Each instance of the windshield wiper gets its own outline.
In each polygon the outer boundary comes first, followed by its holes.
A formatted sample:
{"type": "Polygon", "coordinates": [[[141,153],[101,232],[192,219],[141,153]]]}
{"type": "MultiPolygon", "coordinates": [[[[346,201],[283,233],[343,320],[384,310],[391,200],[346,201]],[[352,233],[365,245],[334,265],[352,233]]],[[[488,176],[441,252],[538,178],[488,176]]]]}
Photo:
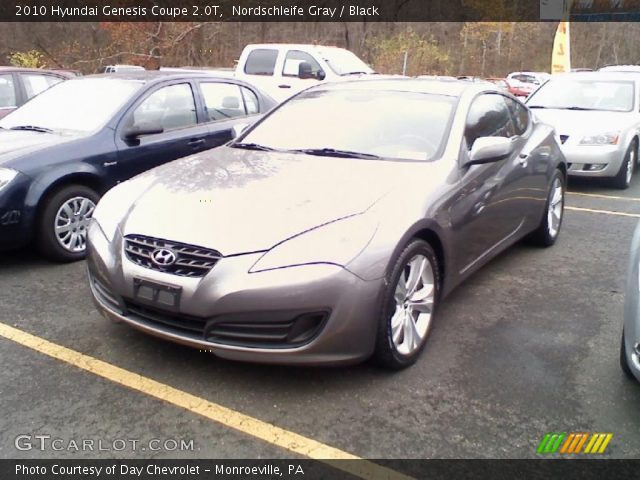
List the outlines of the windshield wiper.
{"type": "Polygon", "coordinates": [[[378,159],[382,158],[376,155],[365,153],[346,150],[342,150],[331,148],[310,148],[308,149],[301,149],[291,150],[294,152],[304,153],[310,155],[324,156],[346,158],[374,159],[378,159]]]}
{"type": "Polygon", "coordinates": [[[569,107],[563,107],[561,108],[567,110],[584,111],[592,111],[597,109],[592,108],[576,106],[571,106],[569,107]]]}
{"type": "Polygon", "coordinates": [[[548,107],[540,105],[529,105],[527,106],[531,109],[542,109],[551,108],[549,107],[548,107]]]}
{"type": "Polygon", "coordinates": [[[10,128],[10,130],[14,130],[31,131],[43,133],[52,133],[53,131],[54,130],[44,127],[42,127],[30,125],[23,125],[21,126],[15,126],[10,128]]]}
{"type": "Polygon", "coordinates": [[[250,150],[263,151],[275,151],[276,149],[262,145],[254,143],[235,143],[231,145],[229,145],[233,148],[238,148],[250,150]]]}

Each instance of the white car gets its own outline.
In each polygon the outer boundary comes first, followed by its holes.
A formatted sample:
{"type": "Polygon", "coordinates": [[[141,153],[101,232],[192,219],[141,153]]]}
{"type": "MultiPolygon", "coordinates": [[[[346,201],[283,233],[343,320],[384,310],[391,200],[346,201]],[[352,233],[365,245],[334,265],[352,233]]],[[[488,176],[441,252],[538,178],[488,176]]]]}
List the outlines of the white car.
{"type": "Polygon", "coordinates": [[[509,86],[510,93],[520,97],[526,97],[535,91],[541,85],[548,81],[551,76],[547,73],[543,72],[513,72],[506,76],[506,80],[509,86]]]}

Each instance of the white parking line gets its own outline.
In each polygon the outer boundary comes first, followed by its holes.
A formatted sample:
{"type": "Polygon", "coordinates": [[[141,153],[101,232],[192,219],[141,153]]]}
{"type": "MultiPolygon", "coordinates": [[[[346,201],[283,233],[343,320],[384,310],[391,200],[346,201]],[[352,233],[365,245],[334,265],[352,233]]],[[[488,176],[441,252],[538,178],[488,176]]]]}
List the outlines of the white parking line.
{"type": "Polygon", "coordinates": [[[593,209],[577,207],[565,206],[565,210],[593,213],[604,214],[609,215],[629,217],[640,218],[640,214],[613,211],[605,210],[593,209]]]}

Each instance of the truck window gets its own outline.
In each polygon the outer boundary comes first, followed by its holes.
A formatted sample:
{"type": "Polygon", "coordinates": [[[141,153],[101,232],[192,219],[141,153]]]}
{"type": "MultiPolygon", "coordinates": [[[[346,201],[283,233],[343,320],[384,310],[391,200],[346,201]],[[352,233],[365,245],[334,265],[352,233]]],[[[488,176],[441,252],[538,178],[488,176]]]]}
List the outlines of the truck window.
{"type": "Polygon", "coordinates": [[[246,74],[255,75],[273,75],[278,54],[278,51],[273,49],[255,49],[248,55],[244,70],[246,74]]]}
{"type": "Polygon", "coordinates": [[[291,50],[287,52],[282,72],[283,76],[289,76],[298,77],[298,68],[301,62],[308,62],[311,66],[311,71],[316,77],[322,69],[316,60],[312,56],[305,52],[297,50],[291,50]]]}

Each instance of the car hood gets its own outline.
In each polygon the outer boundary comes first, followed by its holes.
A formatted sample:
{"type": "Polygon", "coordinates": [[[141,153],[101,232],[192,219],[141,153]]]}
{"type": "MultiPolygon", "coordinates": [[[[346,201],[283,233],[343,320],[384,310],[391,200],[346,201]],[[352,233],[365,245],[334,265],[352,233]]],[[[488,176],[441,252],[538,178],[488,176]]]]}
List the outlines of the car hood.
{"type": "Polygon", "coordinates": [[[249,151],[225,147],[182,159],[149,171],[133,180],[143,185],[144,193],[138,193],[121,226],[122,233],[145,235],[214,249],[225,255],[264,251],[297,234],[340,218],[364,212],[388,192],[415,176],[417,168],[428,169],[431,164],[423,163],[333,158],[294,154],[249,151]]]}
{"type": "Polygon", "coordinates": [[[548,124],[554,127],[559,135],[587,135],[603,133],[619,130],[624,130],[630,127],[638,120],[637,116],[629,112],[586,111],[555,109],[533,109],[535,116],[543,122],[548,124]]]}
{"type": "Polygon", "coordinates": [[[76,136],[61,135],[57,134],[28,131],[8,130],[0,130],[0,166],[19,157],[44,148],[74,140],[76,136]]]}

